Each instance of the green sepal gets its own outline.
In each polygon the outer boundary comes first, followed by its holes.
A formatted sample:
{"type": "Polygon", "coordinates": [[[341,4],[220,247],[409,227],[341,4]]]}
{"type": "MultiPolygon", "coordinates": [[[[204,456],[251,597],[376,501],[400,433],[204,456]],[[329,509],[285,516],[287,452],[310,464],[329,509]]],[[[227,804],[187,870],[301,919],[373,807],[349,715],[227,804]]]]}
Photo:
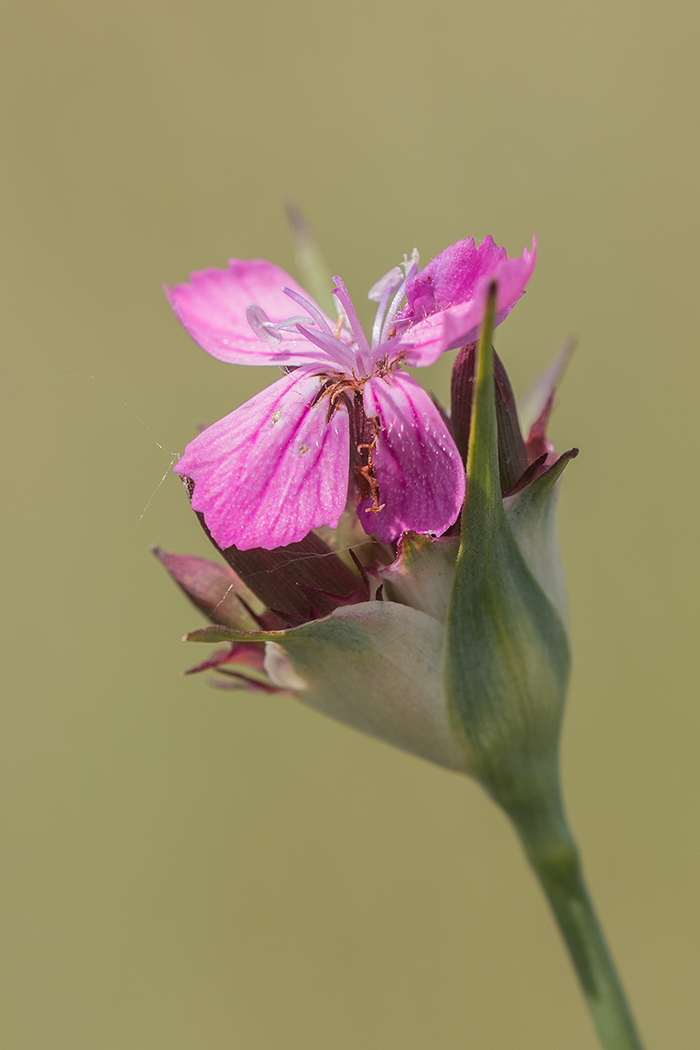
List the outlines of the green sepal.
{"type": "Polygon", "coordinates": [[[384,584],[386,593],[389,598],[423,611],[443,623],[446,619],[454,577],[456,559],[459,543],[458,537],[435,537],[409,531],[402,534],[396,559],[391,565],[378,570],[377,575],[384,584]]]}
{"type": "Polygon", "coordinates": [[[446,678],[448,697],[456,728],[465,736],[477,761],[477,775],[489,792],[508,808],[521,804],[537,788],[536,780],[551,777],[556,764],[557,741],[570,665],[569,645],[562,619],[528,566],[507,519],[501,495],[491,342],[495,311],[496,285],[491,286],[478,352],[475,395],[467,465],[467,497],[462,519],[461,542],[447,623],[446,678]]]}
{"type": "Polygon", "coordinates": [[[566,624],[567,620],[565,581],[559,553],[559,546],[555,515],[559,481],[567,464],[579,454],[575,448],[561,455],[553,465],[523,490],[515,495],[504,499],[504,506],[508,522],[525,561],[533,575],[566,624]]]}
{"type": "Polygon", "coordinates": [[[186,636],[186,640],[207,642],[244,641],[266,641],[265,669],[274,685],[293,691],[299,700],[345,723],[428,760],[461,772],[471,771],[472,763],[467,743],[454,733],[444,688],[443,671],[444,626],[434,618],[418,610],[392,602],[372,601],[336,609],[330,616],[282,631],[242,632],[213,625],[186,636]]]}
{"type": "Polygon", "coordinates": [[[216,624],[187,633],[183,636],[182,641],[190,641],[211,643],[232,642],[260,642],[270,640],[274,640],[288,632],[282,631],[247,631],[216,624]]]}

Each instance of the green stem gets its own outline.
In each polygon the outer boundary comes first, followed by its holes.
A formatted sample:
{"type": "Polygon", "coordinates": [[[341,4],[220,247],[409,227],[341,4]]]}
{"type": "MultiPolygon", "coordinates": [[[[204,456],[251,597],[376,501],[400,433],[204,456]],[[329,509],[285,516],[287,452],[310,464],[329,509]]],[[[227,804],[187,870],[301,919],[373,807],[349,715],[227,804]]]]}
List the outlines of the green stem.
{"type": "Polygon", "coordinates": [[[552,908],[583,989],[602,1046],[607,1050],[643,1050],[618,977],[584,882],[578,851],[568,827],[558,793],[543,804],[521,808],[508,807],[508,814],[515,827],[552,908]]]}

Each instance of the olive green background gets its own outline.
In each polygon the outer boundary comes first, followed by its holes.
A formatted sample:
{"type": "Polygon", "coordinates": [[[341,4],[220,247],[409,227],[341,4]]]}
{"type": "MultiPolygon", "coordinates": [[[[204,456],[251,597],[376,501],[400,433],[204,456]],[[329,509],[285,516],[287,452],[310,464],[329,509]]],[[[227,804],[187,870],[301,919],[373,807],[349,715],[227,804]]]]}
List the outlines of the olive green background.
{"type": "MultiPolygon", "coordinates": [[[[238,254],[294,266],[281,201],[298,196],[333,267],[360,302],[370,284],[416,244],[426,260],[461,236],[491,234],[515,255],[538,234],[541,255],[527,295],[498,333],[497,346],[522,391],[571,331],[582,339],[562,390],[553,432],[559,448],[582,448],[564,481],[560,519],[570,593],[575,669],[563,740],[564,786],[592,888],[649,1049],[695,1050],[700,1041],[698,859],[698,264],[697,7],[689,2],[377,3],[279,3],[14,1],[3,14],[3,568],[5,607],[1,762],[2,1039],[10,1050],[591,1050],[597,1045],[558,935],[509,827],[476,785],[337,725],[290,700],[219,692],[178,672],[208,651],[178,641],[201,622],[147,551],[149,543],[206,556],[209,548],[173,475],[150,497],[200,420],[211,423],[271,380],[274,371],[228,367],[202,353],[176,325],[158,284],[238,254]]],[[[446,397],[449,362],[422,378],[446,397]]]]}

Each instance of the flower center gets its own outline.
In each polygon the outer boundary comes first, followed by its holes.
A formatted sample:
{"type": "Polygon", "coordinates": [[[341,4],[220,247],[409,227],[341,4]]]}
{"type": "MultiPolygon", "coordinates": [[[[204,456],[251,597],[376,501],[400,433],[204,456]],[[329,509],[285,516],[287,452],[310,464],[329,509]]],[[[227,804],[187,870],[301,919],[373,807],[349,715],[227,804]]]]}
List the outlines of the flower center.
{"type": "Polygon", "coordinates": [[[283,288],[284,293],[306,311],[306,316],[295,315],[279,322],[272,322],[262,308],[253,303],[247,307],[246,316],[251,329],[260,338],[268,342],[281,343],[283,332],[297,332],[323,352],[318,365],[329,363],[331,367],[325,372],[339,398],[346,388],[360,390],[368,379],[388,374],[401,363],[401,351],[392,354],[386,346],[396,333],[396,319],[405,297],[407,283],[418,270],[418,252],[414,249],[410,260],[405,255],[403,265],[395,267],[370,289],[369,298],[378,303],[371,334],[371,343],[367,338],[344,282],[336,276],[333,290],[338,310],[338,321],[333,331],[321,311],[312,303],[290,288],[283,288]]]}

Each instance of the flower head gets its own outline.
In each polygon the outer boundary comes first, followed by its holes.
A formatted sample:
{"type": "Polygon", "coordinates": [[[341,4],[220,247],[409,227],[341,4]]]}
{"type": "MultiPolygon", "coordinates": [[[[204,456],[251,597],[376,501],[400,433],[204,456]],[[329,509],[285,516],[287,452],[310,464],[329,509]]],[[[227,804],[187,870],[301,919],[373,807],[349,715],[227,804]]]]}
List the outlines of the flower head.
{"type": "Polygon", "coordinates": [[[512,260],[488,236],[478,247],[472,238],[456,242],[420,271],[416,252],[369,289],[377,308],[370,338],[365,334],[344,283],[336,277],[333,291],[339,316],[335,322],[282,269],[262,260],[231,260],[226,270],[209,269],[192,274],[189,282],[166,290],[175,313],[192,338],[211,355],[229,363],[281,366],[287,374],[189,443],[175,471],[194,482],[192,503],[220,548],[276,548],[301,541],[311,529],[326,526],[335,529],[346,507],[350,485],[357,493],[357,514],[365,532],[390,543],[407,530],[440,536],[457,520],[465,493],[463,462],[448,426],[428,394],[403,368],[432,364],[443,352],[473,342],[481,329],[490,281],[497,280],[496,324],[503,319],[522,295],[535,263],[535,248],[512,260]]]}
{"type": "Polygon", "coordinates": [[[557,548],[554,514],[559,478],[576,449],[557,457],[545,431],[555,389],[571,350],[567,347],[523,404],[524,437],[507,373],[490,345],[496,296],[492,285],[482,338],[459,351],[453,369],[451,414],[443,419],[470,483],[460,523],[442,538],[405,529],[395,543],[364,534],[354,502],[362,497],[357,487],[335,530],[324,527],[278,549],[221,547],[200,509],[199,518],[227,565],[155,550],[162,563],[212,625],[187,636],[192,641],[230,643],[187,672],[215,671],[215,683],[228,688],[288,693],[338,719],[442,765],[477,775],[491,792],[509,795],[553,764],[569,663],[563,583],[557,548]]]}

